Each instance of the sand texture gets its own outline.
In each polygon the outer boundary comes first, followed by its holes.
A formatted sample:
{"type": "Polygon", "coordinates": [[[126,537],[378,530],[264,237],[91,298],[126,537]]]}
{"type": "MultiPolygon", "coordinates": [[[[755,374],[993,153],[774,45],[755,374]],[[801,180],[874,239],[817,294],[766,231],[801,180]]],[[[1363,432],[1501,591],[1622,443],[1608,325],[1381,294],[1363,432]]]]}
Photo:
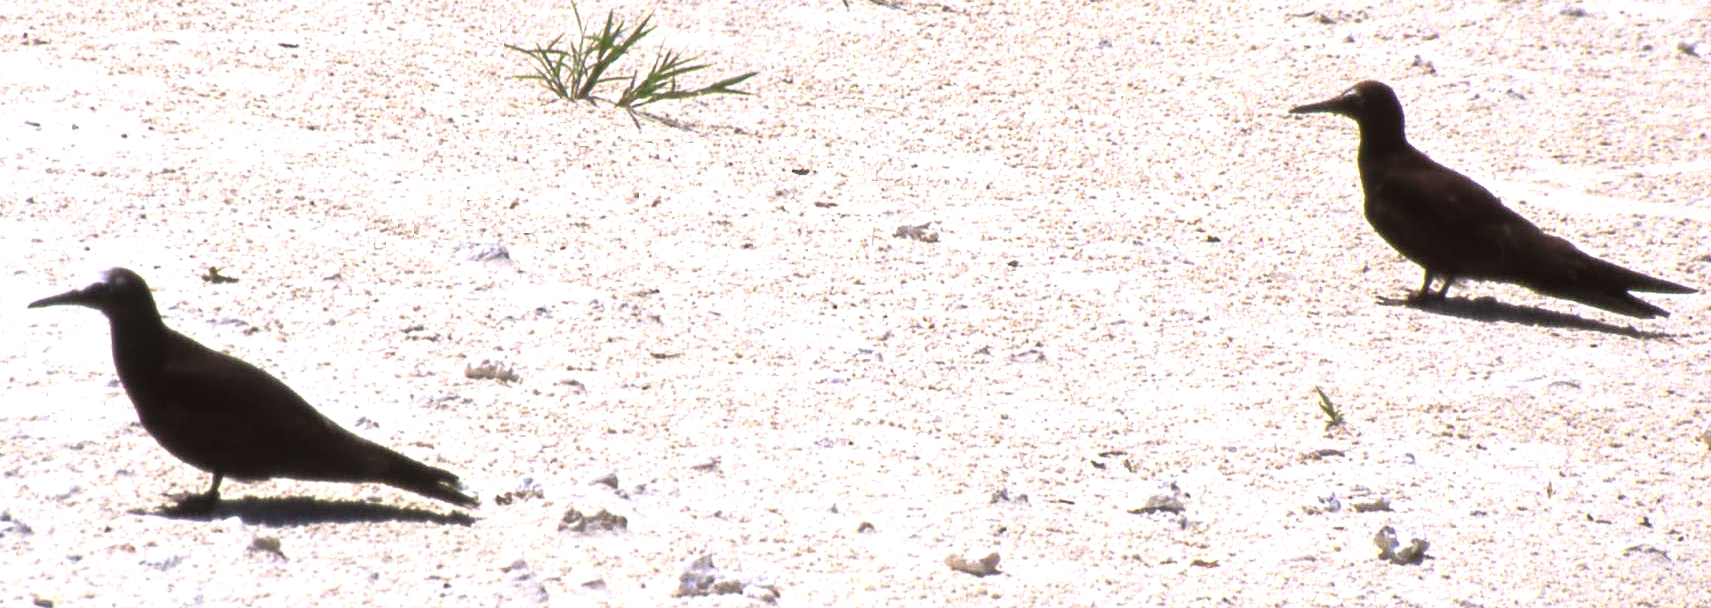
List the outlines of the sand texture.
{"type": "Polygon", "coordinates": [[[1362,216],[1352,120],[1286,113],[1371,77],[1396,87],[1416,146],[1487,186],[1515,210],[1596,256],[1695,288],[1711,288],[1711,6],[1701,1],[1231,3],[1106,1],[584,2],[583,17],[654,15],[638,64],[665,45],[713,65],[686,85],[751,71],[750,97],[711,97],[649,106],[681,127],[633,119],[611,106],[564,103],[518,79],[529,63],[502,45],[543,43],[574,25],[569,2],[69,1],[0,4],[0,318],[6,396],[0,416],[0,606],[1109,606],[1711,606],[1711,295],[1642,295],[1674,316],[1638,321],[1498,283],[1459,284],[1436,310],[1382,304],[1417,287],[1421,273],[1374,234],[1362,216]],[[204,490],[209,476],[170,456],[144,432],[112,369],[107,323],[91,309],[25,310],[29,301],[86,285],[114,265],[145,276],[170,327],[276,374],[336,422],[410,456],[457,473],[484,504],[466,512],[381,485],[227,481],[222,511],[210,518],[168,517],[170,495],[204,490]],[[1430,541],[1422,563],[1382,561],[1373,539],[1386,526],[1430,541]],[[717,596],[675,597],[685,566],[705,555],[717,571],[717,596]],[[1328,431],[1313,387],[1321,387],[1347,420],[1328,431]],[[469,378],[484,361],[515,379],[469,378]],[[237,283],[203,281],[211,266],[237,283]]]}

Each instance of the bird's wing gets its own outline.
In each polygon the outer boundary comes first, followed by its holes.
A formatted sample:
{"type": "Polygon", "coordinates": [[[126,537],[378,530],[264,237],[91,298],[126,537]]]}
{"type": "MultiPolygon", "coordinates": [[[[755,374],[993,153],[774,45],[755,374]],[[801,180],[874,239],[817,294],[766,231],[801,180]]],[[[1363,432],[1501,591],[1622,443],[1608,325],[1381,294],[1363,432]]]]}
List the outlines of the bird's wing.
{"type": "Polygon", "coordinates": [[[374,445],[358,437],[323,416],[281,381],[249,363],[207,348],[179,335],[172,352],[165,357],[158,379],[159,402],[165,405],[156,414],[165,427],[157,431],[152,424],[149,429],[172,453],[203,468],[226,472],[236,478],[281,476],[312,477],[363,470],[374,445]]]}
{"type": "Polygon", "coordinates": [[[1497,197],[1476,182],[1421,155],[1398,158],[1377,177],[1377,190],[1368,194],[1367,216],[1377,231],[1404,255],[1430,269],[1468,277],[1486,276],[1502,270],[1517,260],[1525,250],[1546,236],[1531,222],[1503,205],[1497,197]]]}
{"type": "Polygon", "coordinates": [[[1625,293],[1630,290],[1691,294],[1693,289],[1639,273],[1584,253],[1567,240],[1546,233],[1526,219],[1503,205],[1492,193],[1470,179],[1417,153],[1400,157],[1385,169],[1378,198],[1368,197],[1368,217],[1380,234],[1404,255],[1434,271],[1456,276],[1517,283],[1548,295],[1570,299],[1623,314],[1644,317],[1668,314],[1625,293]]]}

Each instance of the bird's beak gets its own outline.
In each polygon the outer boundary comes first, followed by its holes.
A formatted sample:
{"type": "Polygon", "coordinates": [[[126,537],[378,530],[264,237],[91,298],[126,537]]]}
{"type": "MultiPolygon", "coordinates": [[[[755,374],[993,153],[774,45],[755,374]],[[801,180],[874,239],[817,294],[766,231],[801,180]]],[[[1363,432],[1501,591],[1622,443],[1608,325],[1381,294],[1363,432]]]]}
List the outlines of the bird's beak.
{"type": "Polygon", "coordinates": [[[35,301],[28,305],[29,309],[66,305],[76,305],[90,307],[95,307],[96,298],[91,289],[79,289],[70,291],[57,295],[35,301]]]}
{"type": "Polygon", "coordinates": [[[1350,114],[1357,99],[1352,95],[1344,94],[1327,100],[1315,103],[1298,106],[1290,110],[1290,114],[1326,113],[1330,113],[1346,115],[1350,114]]]}

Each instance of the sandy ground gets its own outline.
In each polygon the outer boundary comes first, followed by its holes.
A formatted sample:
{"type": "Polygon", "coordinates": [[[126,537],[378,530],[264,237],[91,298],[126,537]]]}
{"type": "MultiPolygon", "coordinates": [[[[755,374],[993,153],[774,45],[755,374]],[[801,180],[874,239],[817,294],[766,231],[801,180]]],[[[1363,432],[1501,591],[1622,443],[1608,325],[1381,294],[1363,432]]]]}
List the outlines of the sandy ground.
{"type": "Polygon", "coordinates": [[[547,41],[571,23],[568,2],[77,2],[0,4],[0,306],[6,398],[0,413],[0,604],[7,606],[754,605],[754,597],[673,598],[684,563],[707,554],[727,576],[776,587],[781,605],[1711,606],[1711,474],[1701,434],[1711,427],[1711,295],[1647,296],[1675,316],[1639,322],[1501,285],[1471,284],[1439,311],[1378,304],[1417,286],[1419,272],[1373,235],[1361,215],[1352,121],[1284,112],[1372,77],[1397,87],[1417,146],[1484,183],[1520,212],[1599,256],[1690,286],[1711,288],[1711,62],[1679,44],[1711,41],[1711,9],[1699,1],[1445,2],[1409,7],[1338,0],[1270,5],[1130,2],[727,2],[584,3],[583,15],[655,13],[657,43],[704,57],[719,77],[754,70],[753,96],[658,104],[689,129],[634,124],[619,110],[549,102],[545,91],[512,79],[527,63],[501,45],[547,41]],[[338,422],[414,457],[458,472],[485,503],[467,514],[387,487],[281,481],[225,486],[230,503],[212,520],[165,517],[169,494],[203,490],[207,475],[176,461],[144,434],[112,371],[105,322],[88,309],[24,310],[28,301],[84,285],[109,266],[128,266],[149,279],[170,326],[277,374],[338,422]],[[1430,539],[1423,564],[1381,562],[1371,537],[1388,524],[1430,539]],[[558,529],[568,509],[627,516],[628,532],[583,534],[558,529]],[[944,566],[946,555],[999,552],[1001,576],[975,577],[944,566]],[[1184,492],[1182,513],[1136,513],[1164,482],[1184,492]],[[465,368],[490,359],[515,369],[515,383],[466,378],[465,368]],[[1320,386],[1347,415],[1347,426],[1327,432],[1312,387],[1320,386]],[[514,263],[470,262],[468,244],[503,244],[514,263]],[[937,243],[894,238],[897,227],[931,222],[937,243]],[[215,286],[198,279],[211,265],[240,282],[215,286]],[[1392,510],[1355,513],[1353,504],[1378,499],[1392,510]]]}

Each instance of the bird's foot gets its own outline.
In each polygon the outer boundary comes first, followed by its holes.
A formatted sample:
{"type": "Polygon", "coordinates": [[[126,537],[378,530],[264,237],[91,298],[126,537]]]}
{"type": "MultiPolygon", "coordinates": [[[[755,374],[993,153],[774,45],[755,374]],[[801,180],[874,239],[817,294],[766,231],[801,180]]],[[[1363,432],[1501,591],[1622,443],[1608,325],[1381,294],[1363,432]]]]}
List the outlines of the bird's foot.
{"type": "Polygon", "coordinates": [[[166,507],[163,511],[173,515],[212,515],[218,506],[219,498],[218,494],[198,493],[190,494],[176,495],[172,497],[176,504],[166,507]]]}
{"type": "Polygon", "coordinates": [[[1423,292],[1410,292],[1406,297],[1398,298],[1383,296],[1378,297],[1378,304],[1386,306],[1415,306],[1436,304],[1444,301],[1445,297],[1440,293],[1429,291],[1423,292]]]}

